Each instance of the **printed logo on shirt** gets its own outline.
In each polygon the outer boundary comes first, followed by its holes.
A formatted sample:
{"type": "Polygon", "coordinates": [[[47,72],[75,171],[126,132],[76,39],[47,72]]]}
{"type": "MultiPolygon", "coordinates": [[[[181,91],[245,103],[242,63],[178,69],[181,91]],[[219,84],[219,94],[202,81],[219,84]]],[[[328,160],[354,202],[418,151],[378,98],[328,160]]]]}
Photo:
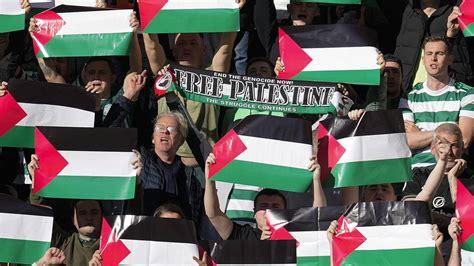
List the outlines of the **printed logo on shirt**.
{"type": "Polygon", "coordinates": [[[434,208],[440,208],[444,206],[445,204],[445,198],[440,196],[433,198],[432,204],[434,208]]]}

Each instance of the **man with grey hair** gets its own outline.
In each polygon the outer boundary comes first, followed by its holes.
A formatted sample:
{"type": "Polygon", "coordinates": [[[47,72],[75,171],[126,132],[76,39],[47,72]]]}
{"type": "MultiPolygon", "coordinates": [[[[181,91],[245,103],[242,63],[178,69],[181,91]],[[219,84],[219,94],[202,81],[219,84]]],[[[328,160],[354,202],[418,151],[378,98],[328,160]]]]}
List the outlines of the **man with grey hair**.
{"type": "Polygon", "coordinates": [[[175,112],[169,112],[158,115],[154,126],[154,130],[152,138],[153,147],[151,149],[141,148],[141,162],[143,166],[140,176],[144,195],[143,194],[144,215],[152,215],[154,210],[159,206],[166,203],[173,203],[179,206],[183,209],[186,218],[191,219],[197,224],[199,224],[203,203],[203,191],[199,182],[195,176],[193,168],[185,166],[182,162],[180,157],[176,154],[180,146],[185,142],[188,130],[186,121],[182,114],[175,112]]]}

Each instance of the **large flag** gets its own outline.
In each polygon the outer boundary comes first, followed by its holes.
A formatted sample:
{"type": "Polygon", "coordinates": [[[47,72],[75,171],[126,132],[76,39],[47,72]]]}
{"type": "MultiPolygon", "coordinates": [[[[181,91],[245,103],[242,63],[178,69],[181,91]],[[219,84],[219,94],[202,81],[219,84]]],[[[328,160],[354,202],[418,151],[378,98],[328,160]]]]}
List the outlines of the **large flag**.
{"type": "Polygon", "coordinates": [[[33,32],[33,44],[35,53],[38,58],[49,57],[103,56],[121,56],[128,55],[132,37],[132,29],[129,24],[129,18],[132,10],[120,10],[86,7],[61,5],[57,7],[47,10],[34,16],[38,22],[39,26],[39,32],[33,32]]]}
{"type": "Polygon", "coordinates": [[[0,0],[0,33],[7,32],[15,31],[24,29],[25,25],[25,13],[21,6],[20,1],[4,0],[0,0]]]}
{"type": "Polygon", "coordinates": [[[260,115],[253,115],[245,118],[214,145],[213,152],[216,157],[216,164],[210,166],[209,178],[220,181],[298,192],[303,192],[307,190],[312,181],[312,173],[307,168],[312,152],[312,145],[311,126],[308,121],[296,118],[288,118],[260,115]]]}
{"type": "Polygon", "coordinates": [[[321,178],[325,185],[336,187],[343,187],[408,181],[412,179],[410,161],[411,153],[407,143],[402,114],[400,110],[365,112],[358,122],[344,117],[337,117],[329,115],[324,119],[319,121],[317,136],[319,144],[318,153],[318,160],[322,168],[321,178]]]}
{"type": "Polygon", "coordinates": [[[229,196],[225,212],[228,217],[233,220],[253,223],[255,222],[254,215],[254,200],[258,192],[263,188],[253,186],[249,186],[240,184],[234,184],[229,196]]]}
{"type": "Polygon", "coordinates": [[[130,199],[134,197],[136,173],[131,164],[135,155],[132,151],[136,146],[136,129],[112,128],[65,128],[41,127],[35,130],[35,151],[39,159],[40,168],[35,171],[35,177],[33,183],[33,192],[45,197],[114,200],[130,199]]]}
{"type": "Polygon", "coordinates": [[[474,252],[474,191],[474,181],[470,179],[457,179],[456,211],[457,215],[461,222],[461,225],[463,229],[462,234],[458,238],[460,244],[462,249],[470,252],[474,252]]]}
{"type": "Polygon", "coordinates": [[[31,205],[21,200],[0,193],[0,262],[24,264],[31,264],[40,259],[49,247],[52,235],[53,219],[53,213],[51,209],[31,205]]]}
{"type": "Polygon", "coordinates": [[[264,241],[256,240],[228,240],[219,242],[211,241],[199,241],[200,249],[208,251],[208,265],[240,265],[244,266],[251,265],[286,265],[284,266],[296,265],[296,241],[292,240],[264,241]]]}
{"type": "Polygon", "coordinates": [[[333,238],[332,245],[332,266],[347,265],[434,265],[435,244],[432,238],[432,224],[430,208],[426,202],[409,201],[405,202],[392,202],[380,201],[378,202],[369,202],[357,203],[351,206],[346,213],[339,218],[337,231],[333,238]]]}
{"type": "Polygon", "coordinates": [[[461,29],[463,32],[464,36],[469,37],[470,37],[474,36],[474,1],[472,0],[465,0],[461,3],[460,8],[461,13],[462,11],[462,16],[458,16],[458,21],[461,29]]]}
{"type": "Polygon", "coordinates": [[[84,88],[68,85],[34,81],[11,79],[8,85],[8,90],[6,95],[0,98],[0,112],[2,115],[0,122],[0,147],[16,147],[33,148],[34,144],[34,130],[36,126],[77,127],[94,127],[95,105],[96,100],[93,94],[86,92],[84,88]]]}
{"type": "Polygon", "coordinates": [[[271,240],[297,240],[297,265],[330,266],[330,245],[328,240],[326,231],[332,221],[337,219],[345,212],[345,207],[340,206],[336,207],[312,208],[290,209],[285,210],[275,209],[266,210],[266,220],[272,232],[271,240]]]}
{"type": "Polygon", "coordinates": [[[378,85],[380,81],[380,67],[377,63],[377,50],[367,36],[368,31],[352,24],[334,24],[330,25],[319,25],[299,27],[283,27],[279,29],[279,44],[281,59],[285,67],[284,71],[279,72],[279,78],[284,79],[306,80],[371,85],[378,85]]]}
{"type": "Polygon", "coordinates": [[[139,0],[139,7],[142,28],[145,33],[189,33],[212,32],[234,32],[239,31],[240,25],[238,4],[233,0],[139,0]]]}
{"type": "Polygon", "coordinates": [[[192,222],[184,219],[163,219],[155,217],[151,217],[127,215],[128,216],[114,216],[104,218],[102,223],[101,240],[100,248],[104,266],[113,265],[187,265],[194,265],[196,264],[192,257],[199,256],[195,229],[192,222]]]}

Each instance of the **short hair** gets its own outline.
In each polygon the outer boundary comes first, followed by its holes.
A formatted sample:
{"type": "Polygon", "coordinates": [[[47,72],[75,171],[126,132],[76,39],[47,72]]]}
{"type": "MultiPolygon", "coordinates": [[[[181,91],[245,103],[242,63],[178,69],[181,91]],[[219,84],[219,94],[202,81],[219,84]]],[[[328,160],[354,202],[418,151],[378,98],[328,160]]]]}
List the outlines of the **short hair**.
{"type": "Polygon", "coordinates": [[[454,136],[458,137],[459,141],[463,142],[462,141],[463,139],[462,132],[457,124],[453,123],[443,123],[436,128],[434,132],[433,137],[432,143],[436,143],[436,142],[438,135],[438,134],[443,133],[450,135],[454,135],[454,136]]]}
{"type": "Polygon", "coordinates": [[[402,62],[399,58],[392,54],[385,54],[384,56],[384,60],[387,62],[393,62],[397,63],[400,67],[401,71],[402,69],[402,62]]]}
{"type": "Polygon", "coordinates": [[[280,191],[273,189],[266,188],[262,190],[256,195],[256,196],[254,200],[254,208],[256,207],[256,203],[259,197],[264,196],[277,196],[283,199],[284,204],[284,208],[286,208],[287,204],[287,201],[285,197],[280,191]]]}
{"type": "Polygon", "coordinates": [[[156,126],[156,125],[161,118],[166,117],[171,117],[175,118],[178,122],[179,123],[179,127],[178,128],[179,132],[184,139],[186,139],[188,134],[188,125],[187,121],[182,114],[176,111],[171,111],[173,112],[169,112],[163,113],[158,115],[154,123],[155,128],[156,126]]]}
{"type": "Polygon", "coordinates": [[[103,214],[103,208],[101,202],[99,200],[89,199],[73,199],[70,201],[70,205],[72,212],[72,216],[73,216],[76,209],[77,204],[80,202],[88,201],[92,201],[97,203],[100,209],[102,214],[103,214]]]}
{"type": "Polygon", "coordinates": [[[452,54],[453,50],[452,44],[449,42],[447,38],[439,36],[429,36],[425,38],[422,45],[422,49],[424,50],[427,43],[434,42],[442,42],[446,45],[447,49],[447,53],[450,55],[452,54]]]}
{"type": "Polygon", "coordinates": [[[92,63],[95,62],[106,62],[111,71],[112,74],[115,74],[115,67],[113,63],[110,58],[102,56],[97,56],[99,57],[90,57],[84,65],[84,70],[86,70],[87,66],[92,63]]]}
{"type": "Polygon", "coordinates": [[[179,214],[181,218],[185,218],[184,212],[183,211],[178,205],[171,203],[167,203],[160,205],[155,211],[153,215],[155,217],[160,217],[162,214],[167,213],[175,213],[179,214]]]}
{"type": "Polygon", "coordinates": [[[250,65],[256,62],[263,62],[269,65],[271,70],[275,69],[274,68],[274,64],[269,60],[263,57],[255,57],[251,59],[250,59],[247,64],[245,72],[247,75],[250,65]]]}

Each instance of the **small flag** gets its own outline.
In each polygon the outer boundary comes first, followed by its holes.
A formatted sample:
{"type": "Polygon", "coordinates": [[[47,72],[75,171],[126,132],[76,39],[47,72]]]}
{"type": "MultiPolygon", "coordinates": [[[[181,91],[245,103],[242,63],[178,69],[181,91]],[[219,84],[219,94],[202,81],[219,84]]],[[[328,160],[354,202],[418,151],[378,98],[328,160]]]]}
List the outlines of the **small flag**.
{"type": "Polygon", "coordinates": [[[345,212],[345,207],[339,206],[337,207],[311,208],[291,209],[286,210],[274,209],[266,210],[266,220],[272,232],[271,240],[297,240],[297,265],[309,265],[330,266],[330,245],[328,240],[326,231],[332,221],[337,219],[345,212]]]}
{"type": "Polygon", "coordinates": [[[400,110],[365,112],[358,122],[346,118],[331,115],[319,122],[318,133],[318,161],[322,168],[321,177],[325,185],[336,187],[342,187],[410,181],[412,179],[410,159],[411,153],[407,143],[402,114],[400,110]]]}
{"type": "Polygon", "coordinates": [[[216,181],[228,182],[298,192],[303,192],[307,190],[312,181],[312,174],[307,168],[312,152],[312,145],[311,126],[309,122],[303,119],[278,117],[262,115],[253,115],[245,118],[214,145],[213,152],[216,157],[216,164],[210,166],[209,177],[216,181]]]}
{"type": "Polygon", "coordinates": [[[10,32],[24,29],[25,25],[25,13],[21,6],[20,1],[13,0],[0,0],[0,33],[6,32],[10,32]]]}
{"type": "Polygon", "coordinates": [[[228,217],[233,220],[255,223],[254,216],[254,200],[258,192],[263,188],[238,184],[234,184],[232,189],[230,193],[225,212],[228,217]]]}
{"type": "Polygon", "coordinates": [[[262,241],[258,240],[227,240],[218,242],[212,241],[199,241],[200,248],[207,251],[209,256],[207,259],[208,261],[208,265],[240,265],[244,266],[249,265],[286,265],[284,266],[296,265],[296,242],[292,240],[262,241]]]}
{"type": "Polygon", "coordinates": [[[41,258],[49,247],[52,235],[53,221],[53,213],[51,209],[31,205],[25,202],[9,196],[0,193],[0,261],[9,263],[28,264],[32,264],[41,258]]]}
{"type": "Polygon", "coordinates": [[[239,11],[238,4],[233,0],[202,0],[198,1],[192,0],[139,0],[139,7],[142,29],[146,33],[190,33],[213,32],[235,32],[240,30],[239,11]]]}
{"type": "Polygon", "coordinates": [[[458,21],[461,29],[465,37],[470,37],[474,36],[474,1],[472,0],[463,0],[463,1],[459,7],[462,14],[463,15],[458,17],[458,21]]]}
{"type": "Polygon", "coordinates": [[[474,181],[469,179],[457,179],[457,188],[456,207],[456,211],[457,215],[461,222],[462,230],[463,228],[462,234],[458,238],[462,249],[470,252],[474,252],[474,204],[473,206],[474,198],[474,181]]]}
{"type": "Polygon", "coordinates": [[[34,144],[34,127],[39,126],[76,127],[94,127],[95,105],[96,100],[94,95],[88,92],[83,88],[69,85],[25,80],[11,79],[8,84],[8,90],[6,95],[0,98],[0,113],[4,115],[0,121],[0,147],[14,147],[33,148],[34,144]]]}
{"type": "Polygon", "coordinates": [[[33,33],[33,44],[35,53],[38,58],[51,57],[101,56],[124,56],[129,54],[129,50],[132,37],[132,29],[129,24],[129,18],[132,10],[119,10],[89,7],[61,5],[57,7],[47,10],[34,16],[38,22],[39,28],[39,32],[33,33]]]}
{"type": "Polygon", "coordinates": [[[345,265],[434,265],[435,244],[432,238],[432,224],[430,208],[426,202],[411,201],[407,202],[388,202],[370,202],[356,203],[349,208],[345,215],[342,215],[338,221],[338,228],[332,242],[332,261],[334,266],[345,265]]]}
{"type": "Polygon", "coordinates": [[[281,58],[286,70],[279,72],[279,79],[310,80],[316,81],[335,82],[369,85],[378,85],[380,82],[380,67],[377,63],[377,50],[367,36],[367,30],[359,28],[357,25],[345,24],[334,24],[330,25],[321,25],[298,27],[283,27],[279,29],[279,45],[281,58]]]}
{"type": "Polygon", "coordinates": [[[132,151],[136,146],[136,129],[112,128],[65,128],[41,127],[35,130],[35,151],[40,161],[40,168],[35,171],[35,178],[33,184],[33,192],[45,197],[114,200],[130,199],[134,197],[136,173],[131,164],[135,155],[132,151]]]}
{"type": "Polygon", "coordinates": [[[125,216],[113,216],[104,218],[102,224],[100,248],[104,266],[121,264],[146,265],[196,265],[193,256],[199,257],[195,228],[192,222],[184,219],[164,219],[153,217],[127,215],[125,216]]]}

